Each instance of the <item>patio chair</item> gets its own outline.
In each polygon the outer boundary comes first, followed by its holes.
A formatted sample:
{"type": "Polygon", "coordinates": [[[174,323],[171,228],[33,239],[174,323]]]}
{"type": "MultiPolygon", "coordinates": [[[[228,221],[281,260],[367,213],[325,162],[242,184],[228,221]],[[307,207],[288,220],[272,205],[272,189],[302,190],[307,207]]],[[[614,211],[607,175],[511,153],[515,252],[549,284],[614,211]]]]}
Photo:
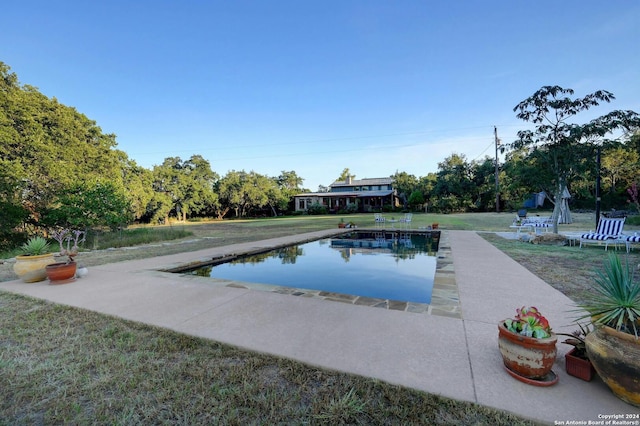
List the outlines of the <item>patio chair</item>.
{"type": "Polygon", "coordinates": [[[622,234],[624,223],[626,218],[609,218],[601,217],[598,222],[596,231],[583,234],[580,237],[580,248],[582,248],[583,244],[605,244],[605,250],[607,250],[609,244],[614,244],[617,248],[617,244],[622,243],[626,243],[628,248],[628,243],[622,234]]]}
{"type": "Polygon", "coordinates": [[[375,213],[374,215],[374,219],[376,227],[380,228],[384,227],[385,221],[385,220],[384,216],[380,213],[375,213]]]}
{"type": "Polygon", "coordinates": [[[624,241],[626,245],[626,250],[628,254],[633,246],[630,245],[640,243],[640,235],[636,232],[635,231],[634,235],[624,236],[624,241]]]}
{"type": "Polygon", "coordinates": [[[553,222],[552,217],[543,217],[537,216],[529,217],[522,219],[518,215],[514,221],[510,228],[517,229],[518,238],[520,234],[522,229],[526,229],[532,232],[535,232],[536,235],[541,235],[542,231],[549,232],[550,229],[553,228],[553,222]]]}
{"type": "Polygon", "coordinates": [[[406,229],[410,229],[410,225],[412,220],[412,213],[406,213],[404,217],[405,218],[400,219],[400,223],[403,223],[405,228],[406,229]]]}

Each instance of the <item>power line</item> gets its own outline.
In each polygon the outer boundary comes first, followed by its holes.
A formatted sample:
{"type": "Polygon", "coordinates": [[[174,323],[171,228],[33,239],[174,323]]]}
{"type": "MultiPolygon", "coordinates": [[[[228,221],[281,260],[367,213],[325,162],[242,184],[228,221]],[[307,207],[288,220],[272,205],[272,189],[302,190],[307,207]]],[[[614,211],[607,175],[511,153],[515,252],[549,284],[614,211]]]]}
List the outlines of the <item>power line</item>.
{"type": "MultiPolygon", "coordinates": [[[[188,152],[192,152],[196,149],[201,152],[242,149],[259,148],[270,148],[280,146],[303,146],[309,144],[313,144],[331,142],[339,142],[344,141],[390,137],[418,135],[437,133],[445,133],[453,131],[460,131],[478,129],[484,129],[490,126],[475,126],[473,127],[466,127],[451,129],[444,129],[427,131],[383,134],[351,137],[341,137],[309,140],[303,141],[253,144],[243,145],[237,145],[230,143],[224,143],[229,146],[219,146],[214,148],[202,150],[201,148],[175,150],[173,149],[164,151],[144,152],[138,152],[132,151],[128,153],[131,155],[137,155],[172,154],[188,152]]],[[[479,155],[481,155],[489,148],[487,148],[479,155]]],[[[400,146],[395,146],[391,145],[391,147],[402,147],[400,146]]],[[[507,127],[516,127],[514,126],[504,126],[507,127]]],[[[347,151],[342,149],[339,151],[347,151]]]]}

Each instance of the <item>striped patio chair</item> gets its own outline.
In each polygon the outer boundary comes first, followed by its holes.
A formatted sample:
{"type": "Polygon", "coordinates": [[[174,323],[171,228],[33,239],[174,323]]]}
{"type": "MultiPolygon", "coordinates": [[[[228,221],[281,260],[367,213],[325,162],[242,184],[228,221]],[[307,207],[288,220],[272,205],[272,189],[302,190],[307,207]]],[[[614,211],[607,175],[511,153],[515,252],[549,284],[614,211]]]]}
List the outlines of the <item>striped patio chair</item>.
{"type": "Polygon", "coordinates": [[[626,249],[627,253],[630,252],[631,246],[631,244],[635,244],[640,243],[640,234],[639,236],[637,232],[633,234],[635,235],[624,236],[625,243],[626,245],[626,249]]]}
{"type": "Polygon", "coordinates": [[[626,218],[607,218],[603,217],[599,219],[596,231],[582,234],[580,238],[580,247],[582,248],[583,244],[605,244],[605,250],[609,249],[607,245],[612,244],[616,245],[620,243],[627,243],[624,236],[622,234],[624,223],[626,218]]]}

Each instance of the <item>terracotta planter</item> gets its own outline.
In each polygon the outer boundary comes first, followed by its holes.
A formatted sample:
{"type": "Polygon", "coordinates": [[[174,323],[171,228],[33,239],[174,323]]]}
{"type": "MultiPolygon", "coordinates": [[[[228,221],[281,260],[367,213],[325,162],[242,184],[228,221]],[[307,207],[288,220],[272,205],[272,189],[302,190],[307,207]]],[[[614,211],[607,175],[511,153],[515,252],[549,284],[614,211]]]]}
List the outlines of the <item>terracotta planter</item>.
{"type": "Polygon", "coordinates": [[[568,374],[586,381],[591,381],[595,373],[595,369],[589,359],[582,358],[575,355],[576,350],[574,347],[571,351],[565,354],[565,362],[566,370],[567,374],[568,374]]]}
{"type": "Polygon", "coordinates": [[[585,339],[587,354],[597,373],[617,397],[630,404],[640,407],[640,358],[640,339],[636,339],[633,335],[621,332],[606,326],[598,326],[595,330],[589,333],[585,339]]]}
{"type": "Polygon", "coordinates": [[[14,271],[23,282],[29,283],[41,281],[47,278],[45,267],[50,264],[55,263],[55,261],[53,253],[33,256],[16,256],[16,262],[13,267],[14,271]]]}
{"type": "Polygon", "coordinates": [[[75,278],[77,266],[76,262],[60,262],[58,263],[54,263],[46,266],[46,274],[50,281],[50,284],[62,284],[71,282],[75,281],[76,277],[75,278]]]}
{"type": "MultiPolygon", "coordinates": [[[[510,331],[504,326],[504,321],[498,324],[499,332],[499,347],[505,367],[513,373],[524,378],[536,380],[543,382],[548,381],[557,353],[556,343],[558,338],[553,332],[549,338],[536,338],[524,336],[510,331]]],[[[554,376],[553,384],[557,380],[557,376],[554,376]]],[[[522,380],[528,383],[531,381],[522,380]]]]}
{"type": "Polygon", "coordinates": [[[346,226],[346,224],[344,223],[339,223],[338,226],[338,228],[345,228],[346,226]]]}

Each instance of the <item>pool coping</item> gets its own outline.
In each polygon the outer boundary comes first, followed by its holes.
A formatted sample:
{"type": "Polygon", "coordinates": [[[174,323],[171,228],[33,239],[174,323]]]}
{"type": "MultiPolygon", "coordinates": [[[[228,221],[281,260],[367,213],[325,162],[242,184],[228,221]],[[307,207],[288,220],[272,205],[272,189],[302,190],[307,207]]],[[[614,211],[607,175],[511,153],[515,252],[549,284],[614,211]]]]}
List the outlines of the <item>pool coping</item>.
{"type": "MultiPolygon", "coordinates": [[[[303,236],[297,240],[293,235],[286,244],[276,245],[266,248],[247,248],[246,250],[223,254],[214,258],[195,260],[161,269],[157,272],[177,274],[186,279],[211,283],[227,287],[289,295],[298,297],[318,299],[330,302],[336,302],[421,314],[442,316],[461,319],[462,317],[453,261],[451,255],[451,248],[447,231],[438,230],[440,239],[436,259],[436,268],[431,296],[431,303],[419,303],[354,295],[343,293],[275,285],[270,284],[233,281],[211,277],[203,277],[190,274],[180,274],[182,270],[210,264],[214,261],[222,263],[240,256],[251,255],[296,244],[301,244],[318,240],[346,234],[350,232],[377,232],[379,229],[361,228],[350,229],[337,231],[333,234],[317,238],[310,238],[303,236]]],[[[417,234],[425,234],[428,230],[409,230],[401,231],[417,234]]],[[[387,232],[400,232],[400,230],[387,230],[387,232]]]]}

